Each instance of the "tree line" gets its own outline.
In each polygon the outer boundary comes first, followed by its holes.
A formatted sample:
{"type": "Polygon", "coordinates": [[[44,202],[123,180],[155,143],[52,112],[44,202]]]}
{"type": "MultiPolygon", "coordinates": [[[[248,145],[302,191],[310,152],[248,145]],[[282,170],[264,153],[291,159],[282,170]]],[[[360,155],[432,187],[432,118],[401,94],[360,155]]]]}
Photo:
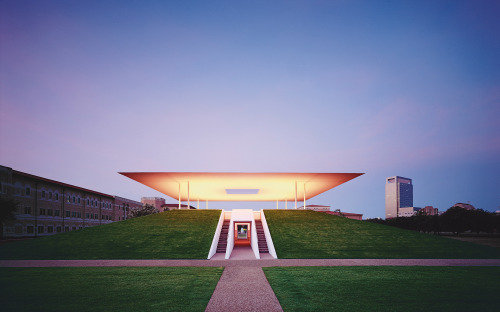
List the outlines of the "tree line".
{"type": "Polygon", "coordinates": [[[469,210],[459,207],[452,207],[440,215],[429,215],[419,212],[415,215],[410,217],[402,217],[386,219],[367,219],[366,221],[427,233],[439,234],[444,232],[453,233],[456,237],[461,233],[467,232],[478,233],[500,233],[500,216],[494,213],[489,212],[482,209],[469,210]]]}

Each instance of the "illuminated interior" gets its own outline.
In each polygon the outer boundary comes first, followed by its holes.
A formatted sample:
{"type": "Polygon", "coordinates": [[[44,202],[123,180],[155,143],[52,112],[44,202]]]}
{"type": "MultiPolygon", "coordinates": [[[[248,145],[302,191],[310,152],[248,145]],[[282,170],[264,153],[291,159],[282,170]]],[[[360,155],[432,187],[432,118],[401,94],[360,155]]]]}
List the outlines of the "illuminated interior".
{"type": "Polygon", "coordinates": [[[309,199],[359,176],[364,173],[220,173],[198,172],[122,172],[121,174],[177,200],[185,201],[189,200],[226,201],[289,201],[309,199]]]}

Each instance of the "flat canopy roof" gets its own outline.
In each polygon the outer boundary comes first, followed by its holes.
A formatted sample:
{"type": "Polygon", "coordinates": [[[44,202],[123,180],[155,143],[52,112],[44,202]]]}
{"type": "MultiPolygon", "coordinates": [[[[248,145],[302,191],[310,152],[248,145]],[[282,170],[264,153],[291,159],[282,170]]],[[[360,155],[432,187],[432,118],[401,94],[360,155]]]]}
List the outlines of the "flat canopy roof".
{"type": "Polygon", "coordinates": [[[190,200],[229,201],[272,201],[281,200],[295,201],[296,192],[298,200],[303,200],[305,191],[305,198],[309,199],[359,176],[364,173],[233,173],[187,172],[119,172],[123,175],[152,188],[170,197],[184,201],[190,200]]]}

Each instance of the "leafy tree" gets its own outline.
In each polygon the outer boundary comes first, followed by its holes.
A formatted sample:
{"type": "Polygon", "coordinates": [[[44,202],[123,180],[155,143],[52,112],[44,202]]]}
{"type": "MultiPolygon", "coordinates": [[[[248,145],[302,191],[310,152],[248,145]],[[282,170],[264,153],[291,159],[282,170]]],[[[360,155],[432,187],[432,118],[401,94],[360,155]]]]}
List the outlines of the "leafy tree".
{"type": "Polygon", "coordinates": [[[132,218],[144,216],[154,214],[159,212],[154,206],[147,204],[140,208],[131,209],[128,215],[129,218],[132,218]]]}
{"type": "Polygon", "coordinates": [[[444,227],[444,230],[452,232],[457,237],[460,233],[471,229],[471,211],[464,209],[460,207],[451,207],[441,215],[442,222],[444,227]]]}
{"type": "Polygon", "coordinates": [[[3,239],[3,229],[4,223],[5,221],[14,220],[15,218],[15,213],[17,209],[18,205],[18,201],[17,203],[13,198],[9,197],[0,197],[0,239],[3,239]]]}
{"type": "Polygon", "coordinates": [[[475,233],[479,234],[479,232],[484,232],[491,233],[495,227],[494,222],[494,217],[492,213],[485,211],[482,209],[477,209],[472,211],[471,212],[471,230],[477,232],[475,233]]]}

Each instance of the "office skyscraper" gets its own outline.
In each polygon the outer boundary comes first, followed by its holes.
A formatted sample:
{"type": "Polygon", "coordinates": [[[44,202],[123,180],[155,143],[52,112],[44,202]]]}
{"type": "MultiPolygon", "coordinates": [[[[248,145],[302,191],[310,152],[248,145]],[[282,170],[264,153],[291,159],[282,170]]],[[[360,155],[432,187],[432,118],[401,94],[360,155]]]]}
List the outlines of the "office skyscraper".
{"type": "Polygon", "coordinates": [[[409,207],[413,207],[413,189],[412,180],[410,179],[398,176],[386,178],[385,193],[385,199],[386,219],[391,218],[397,217],[400,212],[400,208],[409,207]]]}

